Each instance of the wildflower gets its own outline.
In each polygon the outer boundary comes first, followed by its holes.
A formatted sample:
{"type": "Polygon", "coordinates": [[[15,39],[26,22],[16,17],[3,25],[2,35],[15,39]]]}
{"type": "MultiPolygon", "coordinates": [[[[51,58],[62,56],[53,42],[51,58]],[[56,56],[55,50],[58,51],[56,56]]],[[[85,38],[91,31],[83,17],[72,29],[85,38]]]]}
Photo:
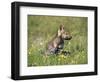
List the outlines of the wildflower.
{"type": "Polygon", "coordinates": [[[32,44],[32,47],[34,47],[34,44],[32,44]]]}
{"type": "Polygon", "coordinates": [[[59,56],[62,58],[64,58],[64,55],[59,56]]]}
{"type": "Polygon", "coordinates": [[[41,47],[43,44],[41,41],[40,43],[41,47]]]}
{"type": "Polygon", "coordinates": [[[69,42],[68,44],[70,45],[72,43],[69,42]]]}
{"type": "Polygon", "coordinates": [[[30,50],[29,53],[30,54],[31,54],[30,50]]]}
{"type": "Polygon", "coordinates": [[[60,55],[60,58],[67,58],[63,55],[64,54],[60,55]]]}
{"type": "Polygon", "coordinates": [[[59,61],[62,59],[58,58],[58,62],[59,61]]]}

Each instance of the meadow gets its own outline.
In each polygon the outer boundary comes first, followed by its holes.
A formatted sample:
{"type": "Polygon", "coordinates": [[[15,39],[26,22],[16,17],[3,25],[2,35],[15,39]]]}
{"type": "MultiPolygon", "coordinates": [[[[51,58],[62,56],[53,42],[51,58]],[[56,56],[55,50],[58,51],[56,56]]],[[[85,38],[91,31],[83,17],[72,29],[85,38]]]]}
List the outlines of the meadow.
{"type": "Polygon", "coordinates": [[[41,16],[31,15],[26,16],[28,17],[28,35],[28,51],[27,56],[28,60],[27,62],[27,66],[43,66],[60,65],[72,65],[83,64],[87,64],[88,62],[87,45],[88,45],[87,41],[88,39],[87,35],[88,29],[88,18],[86,17],[79,17],[63,16],[41,16]],[[63,50],[65,51],[69,51],[71,53],[66,55],[65,55],[61,53],[57,55],[51,55],[45,56],[44,51],[45,53],[46,47],[46,46],[48,43],[55,35],[56,34],[60,24],[63,24],[65,27],[65,31],[67,31],[71,33],[72,39],[68,41],[65,41],[64,48],[63,50]]]}

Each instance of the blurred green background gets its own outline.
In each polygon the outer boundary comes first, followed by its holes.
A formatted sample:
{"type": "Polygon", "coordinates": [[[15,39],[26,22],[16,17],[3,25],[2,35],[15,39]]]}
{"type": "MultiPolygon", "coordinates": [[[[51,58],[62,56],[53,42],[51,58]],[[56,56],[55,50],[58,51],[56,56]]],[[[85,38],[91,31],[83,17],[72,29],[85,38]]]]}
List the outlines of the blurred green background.
{"type": "Polygon", "coordinates": [[[64,65],[81,64],[86,64],[88,63],[87,46],[87,36],[88,28],[87,30],[88,22],[88,18],[86,17],[79,17],[63,16],[41,16],[29,15],[27,16],[28,18],[28,48],[27,59],[28,57],[27,65],[30,66],[43,66],[60,65],[64,65]],[[66,56],[63,54],[55,55],[51,55],[45,56],[43,53],[45,52],[47,43],[57,34],[57,30],[59,29],[60,24],[63,24],[65,27],[65,31],[71,32],[70,33],[72,37],[73,38],[69,41],[65,41],[64,48],[63,50],[71,52],[67,55],[66,56]]]}

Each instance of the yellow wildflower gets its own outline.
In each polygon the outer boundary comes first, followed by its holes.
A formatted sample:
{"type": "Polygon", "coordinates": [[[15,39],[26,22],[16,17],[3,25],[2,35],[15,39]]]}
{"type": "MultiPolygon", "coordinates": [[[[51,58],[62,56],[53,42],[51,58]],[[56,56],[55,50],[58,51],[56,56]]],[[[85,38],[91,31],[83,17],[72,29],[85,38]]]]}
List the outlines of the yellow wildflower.
{"type": "Polygon", "coordinates": [[[59,61],[62,59],[58,58],[58,62],[59,61]]]}
{"type": "Polygon", "coordinates": [[[60,55],[60,58],[67,58],[63,55],[64,54],[60,55]]]}

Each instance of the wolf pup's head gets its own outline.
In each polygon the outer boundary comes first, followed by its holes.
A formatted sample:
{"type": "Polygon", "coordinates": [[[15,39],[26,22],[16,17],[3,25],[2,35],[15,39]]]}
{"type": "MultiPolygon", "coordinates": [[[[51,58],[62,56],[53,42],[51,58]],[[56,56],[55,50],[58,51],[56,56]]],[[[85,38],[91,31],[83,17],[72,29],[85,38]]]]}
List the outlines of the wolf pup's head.
{"type": "Polygon", "coordinates": [[[64,30],[64,26],[65,25],[61,24],[58,30],[58,37],[60,37],[64,40],[68,40],[72,39],[72,37],[69,33],[64,30]]]}

